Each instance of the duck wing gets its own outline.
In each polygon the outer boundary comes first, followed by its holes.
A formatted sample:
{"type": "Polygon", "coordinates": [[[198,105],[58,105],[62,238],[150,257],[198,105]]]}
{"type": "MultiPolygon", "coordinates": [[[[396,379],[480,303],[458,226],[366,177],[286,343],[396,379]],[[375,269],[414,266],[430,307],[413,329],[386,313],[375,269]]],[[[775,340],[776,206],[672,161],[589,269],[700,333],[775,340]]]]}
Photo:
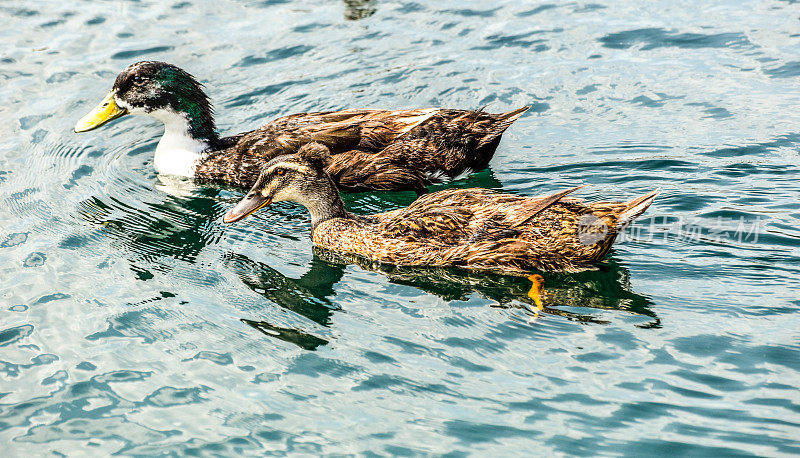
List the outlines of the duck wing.
{"type": "Polygon", "coordinates": [[[294,153],[303,145],[310,142],[318,142],[328,147],[334,155],[352,149],[370,151],[378,151],[384,148],[398,137],[409,131],[435,114],[440,109],[398,110],[366,110],[358,109],[333,112],[302,113],[279,118],[253,131],[241,136],[234,148],[234,154],[241,156],[250,155],[268,159],[284,154],[294,153]]]}
{"type": "Polygon", "coordinates": [[[531,218],[581,187],[576,187],[541,197],[526,197],[496,192],[482,188],[460,189],[449,189],[420,197],[408,207],[376,215],[380,222],[379,228],[388,237],[409,237],[422,240],[426,239],[434,243],[458,244],[466,242],[470,243],[513,238],[521,233],[531,218]]]}
{"type": "Polygon", "coordinates": [[[385,227],[387,235],[398,236],[433,236],[446,240],[457,238],[463,238],[466,234],[469,220],[474,216],[467,210],[460,208],[440,208],[438,209],[431,209],[423,213],[407,214],[400,219],[385,227]]]}
{"type": "Polygon", "coordinates": [[[408,156],[393,154],[398,143],[406,144],[410,142],[401,141],[393,144],[388,148],[378,153],[361,150],[353,150],[331,156],[331,162],[326,166],[326,171],[337,184],[340,189],[355,191],[382,190],[412,190],[422,194],[426,191],[426,185],[430,183],[424,171],[426,168],[423,162],[415,161],[413,156],[408,156]]]}
{"type": "Polygon", "coordinates": [[[513,211],[510,215],[510,228],[521,228],[539,213],[559,201],[567,195],[586,186],[586,184],[561,191],[547,196],[528,198],[521,202],[520,206],[513,211]]]}
{"type": "Polygon", "coordinates": [[[334,155],[328,171],[341,188],[352,190],[414,190],[420,193],[430,184],[449,180],[469,172],[484,169],[492,156],[500,136],[507,127],[523,114],[528,106],[507,113],[492,114],[481,111],[451,110],[438,110],[434,115],[424,119],[429,113],[403,118],[403,127],[387,121],[381,125],[372,121],[365,122],[362,126],[361,139],[356,150],[334,155]],[[423,121],[414,126],[410,119],[423,121]]]}
{"type": "Polygon", "coordinates": [[[468,237],[469,224],[474,216],[472,209],[467,205],[447,204],[452,200],[454,194],[464,194],[457,190],[446,190],[422,196],[407,207],[400,209],[376,215],[380,222],[378,229],[388,237],[408,237],[418,239],[430,239],[434,241],[446,241],[451,243],[468,237]]]}
{"type": "Polygon", "coordinates": [[[525,197],[508,194],[495,194],[484,201],[479,209],[474,212],[475,216],[469,241],[474,242],[497,240],[516,237],[525,229],[528,222],[538,214],[562,199],[567,195],[584,186],[580,186],[555,193],[547,196],[537,197],[525,197]]]}

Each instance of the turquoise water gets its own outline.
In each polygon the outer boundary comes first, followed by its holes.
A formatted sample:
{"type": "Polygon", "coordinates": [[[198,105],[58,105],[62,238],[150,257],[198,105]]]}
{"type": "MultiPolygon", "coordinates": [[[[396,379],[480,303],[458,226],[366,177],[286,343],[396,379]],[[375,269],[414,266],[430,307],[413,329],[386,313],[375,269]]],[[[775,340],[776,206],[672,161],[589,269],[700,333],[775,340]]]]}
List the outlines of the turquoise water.
{"type": "MultiPolygon", "coordinates": [[[[783,455],[800,454],[800,294],[800,168],[800,9],[794,1],[599,1],[592,3],[322,1],[3,2],[0,6],[0,342],[0,444],[11,456],[307,453],[350,454],[783,455]],[[373,270],[313,253],[306,212],[292,204],[276,205],[237,225],[223,225],[220,217],[241,195],[238,191],[160,183],[151,166],[160,127],[155,120],[128,117],[86,134],[73,134],[70,127],[102,98],[119,70],[142,58],[171,61],[200,77],[215,102],[220,130],[234,134],[288,113],[355,107],[479,107],[498,112],[533,103],[533,109],[508,130],[489,169],[454,186],[483,186],[532,196],[584,183],[586,199],[627,199],[661,187],[658,201],[633,227],[600,271],[547,275],[547,310],[536,318],[527,310],[526,279],[435,270],[373,270]]],[[[362,214],[407,205],[412,193],[348,194],[347,207],[362,214]]]]}

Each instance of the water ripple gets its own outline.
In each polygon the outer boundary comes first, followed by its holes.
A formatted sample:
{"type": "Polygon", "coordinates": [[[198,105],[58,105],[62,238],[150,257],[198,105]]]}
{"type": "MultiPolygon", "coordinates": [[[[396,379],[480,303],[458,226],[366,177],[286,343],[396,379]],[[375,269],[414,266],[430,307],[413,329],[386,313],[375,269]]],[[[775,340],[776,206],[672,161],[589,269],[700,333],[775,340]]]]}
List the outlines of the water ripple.
{"type": "MultiPolygon", "coordinates": [[[[662,1],[645,8],[632,2],[574,4],[503,2],[390,3],[377,0],[224,2],[169,0],[165,2],[95,2],[89,9],[62,2],[44,6],[13,1],[0,10],[1,41],[0,166],[0,438],[11,453],[123,455],[380,454],[599,455],[798,455],[796,386],[800,357],[797,341],[800,250],[797,157],[800,146],[796,14],[788,1],[751,6],[724,0],[696,6],[662,1]],[[157,177],[151,163],[161,125],[129,115],[86,134],[73,134],[71,126],[101,99],[122,67],[140,58],[166,60],[186,68],[203,82],[217,109],[218,124],[226,134],[245,131],[283,114],[355,107],[396,108],[439,106],[501,111],[532,103],[533,108],[507,131],[490,168],[459,182],[431,188],[482,187],[535,196],[578,184],[590,184],[579,196],[588,200],[627,199],[658,187],[663,191],[652,208],[633,225],[598,271],[547,275],[543,309],[535,308],[526,279],[439,269],[390,268],[312,249],[308,214],[297,205],[278,203],[238,225],[222,225],[220,217],[242,193],[157,177]]],[[[406,206],[417,197],[412,193],[363,193],[344,196],[347,208],[362,215],[406,206]]]]}

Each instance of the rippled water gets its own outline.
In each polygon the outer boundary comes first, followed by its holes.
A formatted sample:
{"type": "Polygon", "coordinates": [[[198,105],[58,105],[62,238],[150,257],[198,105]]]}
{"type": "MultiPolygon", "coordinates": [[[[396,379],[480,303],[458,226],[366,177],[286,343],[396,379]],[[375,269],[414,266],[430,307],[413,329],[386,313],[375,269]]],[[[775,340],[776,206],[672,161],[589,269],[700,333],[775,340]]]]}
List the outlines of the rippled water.
{"type": "MultiPolygon", "coordinates": [[[[13,455],[336,453],[438,453],[785,455],[800,453],[800,318],[800,215],[798,171],[800,144],[800,10],[794,1],[599,1],[592,3],[487,2],[275,1],[3,2],[0,6],[0,405],[0,443],[13,455]],[[201,77],[215,103],[222,132],[236,133],[286,113],[353,107],[480,107],[499,112],[530,103],[535,107],[507,132],[490,168],[454,186],[484,186],[532,196],[583,183],[593,185],[580,193],[590,199],[627,199],[659,186],[663,193],[599,272],[548,276],[547,311],[534,320],[527,310],[526,280],[439,270],[370,270],[313,253],[307,214],[295,205],[277,205],[235,226],[222,225],[221,216],[240,195],[238,191],[161,185],[150,164],[160,128],[154,120],[129,117],[84,135],[71,133],[72,124],[102,98],[119,69],[139,59],[165,59],[201,77]]],[[[359,213],[408,205],[413,193],[348,194],[345,204],[359,213]]]]}

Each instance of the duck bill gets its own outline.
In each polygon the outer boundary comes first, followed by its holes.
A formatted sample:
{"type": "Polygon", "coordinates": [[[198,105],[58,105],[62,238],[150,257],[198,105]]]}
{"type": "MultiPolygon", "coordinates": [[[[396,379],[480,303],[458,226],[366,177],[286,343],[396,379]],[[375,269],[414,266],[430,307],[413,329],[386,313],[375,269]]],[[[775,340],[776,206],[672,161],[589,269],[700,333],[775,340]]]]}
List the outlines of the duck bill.
{"type": "Polygon", "coordinates": [[[89,131],[99,127],[110,121],[120,117],[128,113],[126,109],[120,107],[116,104],[112,93],[110,91],[99,105],[86,115],[80,119],[74,127],[74,131],[77,133],[89,131]]]}
{"type": "Polygon", "coordinates": [[[255,193],[251,196],[249,195],[241,200],[237,205],[224,215],[223,220],[224,223],[232,223],[240,220],[246,217],[265,206],[269,205],[272,201],[272,199],[266,198],[259,193],[255,193]]]}

